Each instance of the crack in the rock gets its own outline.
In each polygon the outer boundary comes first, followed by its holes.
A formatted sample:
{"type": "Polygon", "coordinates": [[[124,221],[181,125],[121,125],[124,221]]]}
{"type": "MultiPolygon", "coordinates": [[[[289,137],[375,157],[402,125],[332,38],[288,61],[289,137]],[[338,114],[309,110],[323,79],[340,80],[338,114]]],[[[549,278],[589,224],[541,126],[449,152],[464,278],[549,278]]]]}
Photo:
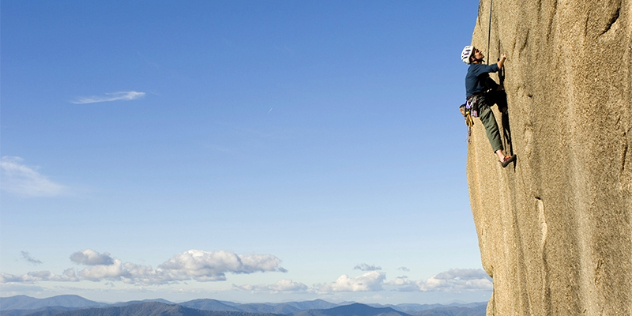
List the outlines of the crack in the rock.
{"type": "Polygon", "coordinates": [[[605,29],[600,35],[602,35],[606,33],[611,29],[613,24],[617,21],[620,15],[620,8],[621,10],[620,6],[612,16],[605,29]]]}

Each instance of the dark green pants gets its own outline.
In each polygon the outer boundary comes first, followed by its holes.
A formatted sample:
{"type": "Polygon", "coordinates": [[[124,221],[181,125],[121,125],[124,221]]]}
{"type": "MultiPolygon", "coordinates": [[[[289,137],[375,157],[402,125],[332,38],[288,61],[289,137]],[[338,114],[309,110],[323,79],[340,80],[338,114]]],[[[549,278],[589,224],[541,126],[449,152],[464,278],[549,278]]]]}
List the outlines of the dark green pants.
{"type": "Polygon", "coordinates": [[[491,108],[493,104],[491,98],[482,95],[478,97],[483,99],[479,101],[479,117],[485,128],[487,136],[494,152],[504,149],[503,147],[501,138],[498,126],[495,117],[491,108]]]}

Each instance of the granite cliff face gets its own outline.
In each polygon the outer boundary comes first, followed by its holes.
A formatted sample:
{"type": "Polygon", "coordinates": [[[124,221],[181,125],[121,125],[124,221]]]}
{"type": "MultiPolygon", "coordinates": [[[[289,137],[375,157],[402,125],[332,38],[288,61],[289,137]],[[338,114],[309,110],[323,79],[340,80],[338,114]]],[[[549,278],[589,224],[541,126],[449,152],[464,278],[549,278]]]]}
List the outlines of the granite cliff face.
{"type": "Polygon", "coordinates": [[[487,315],[632,315],[632,0],[493,0],[481,0],[472,42],[494,63],[503,52],[507,55],[504,83],[510,112],[503,118],[494,106],[497,121],[502,124],[507,151],[517,154],[517,162],[503,170],[493,153],[480,121],[476,119],[468,152],[467,171],[471,207],[476,225],[484,268],[494,280],[494,291],[487,310],[487,315]],[[487,51],[490,7],[492,8],[490,47],[487,51]]]}

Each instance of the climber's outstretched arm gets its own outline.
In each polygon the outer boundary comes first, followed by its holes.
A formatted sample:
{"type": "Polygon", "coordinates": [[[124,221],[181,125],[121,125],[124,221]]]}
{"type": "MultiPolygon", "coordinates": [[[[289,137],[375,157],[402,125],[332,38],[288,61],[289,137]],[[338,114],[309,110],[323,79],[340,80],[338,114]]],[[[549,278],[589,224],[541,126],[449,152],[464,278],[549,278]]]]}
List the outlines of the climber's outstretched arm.
{"type": "Polygon", "coordinates": [[[498,62],[497,65],[499,69],[503,69],[502,68],[506,59],[506,55],[504,53],[498,62]]]}

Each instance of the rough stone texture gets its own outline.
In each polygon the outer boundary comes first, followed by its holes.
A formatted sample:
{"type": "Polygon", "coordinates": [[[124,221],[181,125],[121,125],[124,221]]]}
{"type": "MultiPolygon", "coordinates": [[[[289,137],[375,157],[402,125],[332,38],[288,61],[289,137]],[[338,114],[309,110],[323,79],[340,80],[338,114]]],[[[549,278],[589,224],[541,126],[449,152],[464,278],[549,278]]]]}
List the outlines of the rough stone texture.
{"type": "MultiPolygon", "coordinates": [[[[476,225],[484,268],[494,280],[494,291],[487,310],[487,315],[632,315],[632,0],[493,0],[481,0],[472,43],[495,62],[502,52],[507,55],[505,86],[508,96],[509,112],[503,133],[510,131],[510,140],[505,137],[506,146],[519,157],[516,163],[502,169],[491,149],[480,120],[476,120],[468,153],[467,171],[471,207],[476,225]],[[491,46],[487,52],[489,13],[490,5],[492,9],[491,46]]],[[[503,121],[495,108],[496,120],[503,121]]]]}

